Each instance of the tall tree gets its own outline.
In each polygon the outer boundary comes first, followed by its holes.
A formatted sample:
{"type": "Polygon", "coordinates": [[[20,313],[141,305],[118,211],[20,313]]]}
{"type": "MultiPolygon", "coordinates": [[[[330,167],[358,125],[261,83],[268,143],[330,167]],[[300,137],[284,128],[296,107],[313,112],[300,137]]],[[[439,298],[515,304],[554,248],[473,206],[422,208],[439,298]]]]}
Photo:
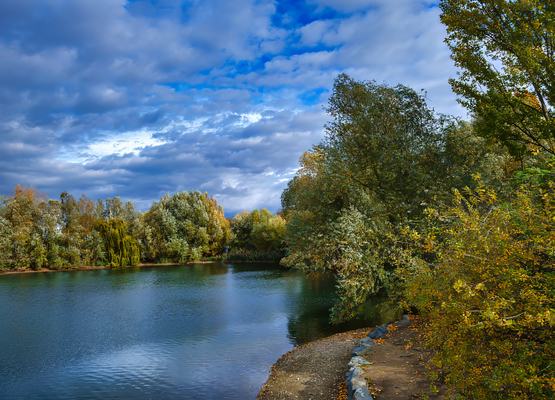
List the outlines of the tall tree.
{"type": "Polygon", "coordinates": [[[426,96],[402,85],[393,87],[373,82],[358,82],[343,74],[336,79],[327,110],[332,119],[326,126],[326,137],[323,143],[301,158],[301,168],[282,195],[282,205],[287,221],[287,242],[290,253],[281,263],[289,266],[333,269],[339,277],[340,305],[334,309],[337,319],[348,319],[355,315],[358,307],[369,297],[385,286],[393,296],[398,293],[397,253],[405,246],[397,240],[397,235],[408,225],[418,230],[423,229],[425,209],[431,205],[450,201],[452,189],[472,186],[472,172],[483,171],[491,183],[495,182],[502,173],[499,161],[504,161],[504,157],[490,152],[483,139],[473,135],[471,125],[451,117],[437,114],[427,105],[426,96]]]}
{"type": "Polygon", "coordinates": [[[478,132],[485,137],[495,139],[505,144],[513,155],[521,159],[530,152],[539,152],[551,157],[555,155],[555,130],[553,100],[555,96],[555,5],[549,0],[441,0],[441,21],[446,25],[448,34],[446,41],[452,52],[452,58],[461,70],[457,79],[450,80],[453,89],[459,96],[460,103],[467,107],[479,119],[478,132]]]}

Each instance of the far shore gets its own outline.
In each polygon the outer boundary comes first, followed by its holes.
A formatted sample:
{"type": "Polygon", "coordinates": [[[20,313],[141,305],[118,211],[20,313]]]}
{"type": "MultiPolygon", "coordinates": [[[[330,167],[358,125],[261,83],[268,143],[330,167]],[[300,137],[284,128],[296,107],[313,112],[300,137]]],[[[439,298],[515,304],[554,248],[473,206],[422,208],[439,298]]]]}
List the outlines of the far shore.
{"type": "MultiPolygon", "coordinates": [[[[79,267],[75,267],[66,269],[52,269],[44,268],[37,270],[30,269],[22,270],[18,270],[0,271],[0,275],[23,274],[34,273],[57,272],[79,271],[94,270],[113,269],[106,266],[83,266],[79,267]]],[[[197,261],[185,263],[142,263],[133,267],[167,266],[174,266],[181,265],[198,264],[213,263],[218,261],[208,261],[200,260],[202,261],[197,261]]],[[[224,260],[220,262],[231,264],[229,263],[280,263],[277,261],[228,261],[224,260]]],[[[126,266],[124,267],[112,268],[114,269],[125,268],[129,268],[133,266],[126,266]]]]}

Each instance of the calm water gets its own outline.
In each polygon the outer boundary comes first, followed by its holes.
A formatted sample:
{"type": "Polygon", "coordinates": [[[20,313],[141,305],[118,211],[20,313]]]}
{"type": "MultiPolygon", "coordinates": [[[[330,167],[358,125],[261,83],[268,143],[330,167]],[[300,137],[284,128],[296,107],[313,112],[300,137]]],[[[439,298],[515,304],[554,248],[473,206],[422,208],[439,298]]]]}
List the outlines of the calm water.
{"type": "Polygon", "coordinates": [[[334,282],[330,276],[322,275],[307,277],[305,272],[287,270],[273,264],[244,264],[226,265],[217,263],[181,266],[131,268],[108,270],[44,273],[0,276],[0,399],[243,399],[254,398],[267,378],[269,368],[281,355],[299,345],[340,331],[379,324],[393,319],[393,315],[379,315],[347,325],[333,326],[328,323],[328,311],[333,302],[334,282]]]}

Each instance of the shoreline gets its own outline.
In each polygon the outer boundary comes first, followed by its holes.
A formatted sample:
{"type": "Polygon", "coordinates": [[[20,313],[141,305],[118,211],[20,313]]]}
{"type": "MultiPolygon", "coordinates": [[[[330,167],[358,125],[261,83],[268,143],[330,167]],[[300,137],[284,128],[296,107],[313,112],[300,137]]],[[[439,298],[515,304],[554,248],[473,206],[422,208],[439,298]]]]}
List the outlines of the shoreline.
{"type": "MultiPolygon", "coordinates": [[[[327,398],[331,400],[364,399],[369,398],[358,393],[355,397],[354,386],[366,388],[374,398],[381,400],[411,399],[417,397],[427,398],[431,400],[444,400],[451,399],[447,385],[441,381],[430,381],[427,376],[431,351],[425,348],[421,335],[425,330],[424,321],[419,317],[412,316],[411,319],[375,327],[362,328],[340,333],[299,346],[283,355],[271,366],[267,380],[258,393],[257,400],[278,400],[291,399],[306,400],[327,398]],[[383,330],[370,345],[361,348],[361,343],[368,343],[369,335],[379,329],[383,330]],[[432,390],[434,384],[437,391],[432,390]]],[[[437,367],[431,370],[438,371],[437,367]]]]}
{"type": "Polygon", "coordinates": [[[183,264],[179,263],[158,263],[160,264],[152,263],[142,263],[135,266],[128,266],[115,268],[111,268],[106,266],[86,266],[76,267],[65,269],[53,269],[43,268],[39,270],[25,269],[27,270],[16,270],[0,271],[0,275],[24,274],[35,273],[58,272],[82,271],[95,270],[115,269],[137,267],[158,266],[181,265],[183,264]]]}
{"type": "Polygon", "coordinates": [[[272,263],[279,264],[279,261],[204,261],[196,261],[184,263],[142,263],[135,266],[128,266],[115,268],[111,268],[106,266],[84,266],[65,269],[52,269],[44,268],[37,270],[30,269],[22,270],[16,270],[0,271],[0,276],[4,275],[23,274],[37,273],[56,272],[84,271],[95,270],[118,269],[124,268],[158,266],[172,266],[196,264],[206,264],[218,262],[221,262],[225,264],[242,263],[272,263]]]}

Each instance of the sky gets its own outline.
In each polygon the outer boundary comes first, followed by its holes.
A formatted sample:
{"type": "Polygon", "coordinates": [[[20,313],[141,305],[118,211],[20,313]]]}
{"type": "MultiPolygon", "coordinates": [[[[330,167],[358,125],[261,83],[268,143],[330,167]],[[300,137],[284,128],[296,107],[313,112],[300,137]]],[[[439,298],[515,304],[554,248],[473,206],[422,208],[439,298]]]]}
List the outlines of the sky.
{"type": "Polygon", "coordinates": [[[94,200],[117,196],[145,211],[165,194],[198,189],[216,198],[229,218],[241,211],[264,207],[274,212],[280,208],[280,194],[297,170],[300,155],[325,138],[324,125],[329,119],[324,109],[337,76],[343,72],[358,80],[373,80],[394,86],[399,83],[428,92],[429,104],[438,112],[466,117],[447,81],[457,73],[444,41],[445,30],[440,21],[436,0],[136,0],[1,0],[0,9],[0,194],[11,195],[16,185],[33,186],[56,200],[64,190],[78,198],[83,194],[94,200]]]}

